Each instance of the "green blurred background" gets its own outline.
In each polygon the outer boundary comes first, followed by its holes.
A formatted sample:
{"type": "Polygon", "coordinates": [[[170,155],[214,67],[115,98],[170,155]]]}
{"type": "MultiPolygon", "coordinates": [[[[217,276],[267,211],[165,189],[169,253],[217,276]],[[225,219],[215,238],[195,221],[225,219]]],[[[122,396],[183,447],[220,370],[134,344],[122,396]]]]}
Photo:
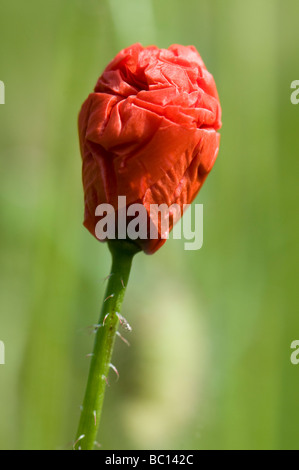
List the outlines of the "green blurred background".
{"type": "Polygon", "coordinates": [[[80,161],[76,125],[79,108],[106,65],[120,49],[136,42],[167,47],[173,43],[194,44],[216,79],[223,109],[222,141],[219,158],[197,201],[204,204],[204,247],[198,252],[184,251],[182,242],[170,240],[155,256],[137,255],[123,313],[133,327],[130,348],[118,340],[113,360],[121,375],[118,384],[111,373],[99,439],[103,449],[299,449],[299,368],[290,363],[290,343],[299,338],[298,297],[298,201],[299,107],[290,103],[290,83],[299,78],[298,45],[298,0],[187,0],[27,0],[0,0],[0,79],[6,84],[6,104],[0,107],[1,184],[0,188],[1,286],[0,338],[6,346],[6,364],[0,367],[0,449],[67,449],[75,435],[90,361],[84,356],[92,351],[93,339],[86,328],[97,321],[105,287],[102,279],[109,273],[110,261],[107,247],[98,243],[82,226],[83,208],[80,161]]]}

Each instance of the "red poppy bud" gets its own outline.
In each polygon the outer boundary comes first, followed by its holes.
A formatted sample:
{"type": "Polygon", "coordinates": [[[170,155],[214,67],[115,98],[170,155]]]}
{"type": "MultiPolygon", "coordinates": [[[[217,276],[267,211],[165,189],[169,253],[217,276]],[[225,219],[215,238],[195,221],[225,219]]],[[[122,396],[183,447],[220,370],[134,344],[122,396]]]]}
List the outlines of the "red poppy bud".
{"type": "MultiPolygon", "coordinates": [[[[118,211],[118,196],[125,196],[127,207],[137,203],[142,204],[150,216],[150,204],[177,204],[183,209],[183,204],[190,204],[196,196],[213,166],[218,153],[220,137],[217,131],[221,126],[221,109],[215,83],[195,48],[173,45],[167,49],[159,49],[154,46],[144,48],[138,43],[119,53],[107,67],[97,83],[94,92],[90,94],[82,107],[79,118],[79,131],[81,151],[83,162],[83,181],[85,197],[85,216],[84,225],[95,236],[95,227],[100,218],[96,216],[96,208],[105,202],[118,211]]],[[[158,229],[158,239],[136,240],[141,249],[150,255],[160,248],[165,241],[158,229]]]]}

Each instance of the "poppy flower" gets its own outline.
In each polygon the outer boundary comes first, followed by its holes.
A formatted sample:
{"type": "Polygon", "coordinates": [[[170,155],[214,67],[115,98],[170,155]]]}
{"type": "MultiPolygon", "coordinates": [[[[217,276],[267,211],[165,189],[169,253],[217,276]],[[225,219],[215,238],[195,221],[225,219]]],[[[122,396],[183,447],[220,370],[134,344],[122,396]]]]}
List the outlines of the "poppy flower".
{"type": "MultiPolygon", "coordinates": [[[[95,236],[99,218],[96,214],[97,207],[102,204],[110,204],[118,213],[118,204],[119,196],[125,196],[127,208],[135,204],[142,204],[150,219],[150,206],[165,204],[170,207],[175,204],[182,208],[194,200],[215,162],[219,148],[220,136],[217,131],[221,128],[221,109],[215,82],[212,75],[208,72],[197,50],[192,46],[173,45],[166,49],[160,49],[154,46],[143,47],[139,44],[134,44],[120,52],[106,68],[97,83],[94,90],[83,104],[79,117],[79,132],[81,152],[83,163],[83,181],[85,201],[85,211],[84,226],[95,236]]],[[[159,226],[157,238],[136,239],[135,241],[144,252],[151,254],[158,250],[165,242],[159,226]]]]}

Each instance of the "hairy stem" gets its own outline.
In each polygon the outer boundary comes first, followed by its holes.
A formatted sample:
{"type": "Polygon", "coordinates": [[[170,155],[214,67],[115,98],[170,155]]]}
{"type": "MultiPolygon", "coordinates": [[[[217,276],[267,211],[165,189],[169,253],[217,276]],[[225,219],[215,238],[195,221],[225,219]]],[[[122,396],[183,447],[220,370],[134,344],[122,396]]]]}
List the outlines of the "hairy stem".
{"type": "Polygon", "coordinates": [[[133,257],[139,250],[134,244],[124,241],[110,241],[109,246],[112,256],[112,267],[104,300],[99,323],[96,327],[96,336],[93,354],[91,360],[89,376],[78,429],[74,446],[75,449],[90,450],[94,448],[98,432],[103,405],[105,391],[108,381],[107,377],[111,366],[111,360],[115,339],[119,324],[122,319],[120,315],[123,301],[131,269],[133,257]]]}

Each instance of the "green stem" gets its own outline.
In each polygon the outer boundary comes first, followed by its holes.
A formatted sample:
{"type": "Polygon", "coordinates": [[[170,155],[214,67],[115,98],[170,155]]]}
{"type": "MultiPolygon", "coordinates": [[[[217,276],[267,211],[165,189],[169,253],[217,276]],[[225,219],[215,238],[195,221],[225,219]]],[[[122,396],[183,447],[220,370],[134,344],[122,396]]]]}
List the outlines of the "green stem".
{"type": "Polygon", "coordinates": [[[77,434],[74,449],[93,450],[97,436],[102,410],[108,374],[111,366],[111,360],[115,339],[119,324],[119,317],[131,269],[133,257],[139,250],[134,244],[124,241],[113,241],[108,244],[112,255],[112,268],[102,309],[96,336],[93,354],[91,360],[90,371],[77,434]]]}

